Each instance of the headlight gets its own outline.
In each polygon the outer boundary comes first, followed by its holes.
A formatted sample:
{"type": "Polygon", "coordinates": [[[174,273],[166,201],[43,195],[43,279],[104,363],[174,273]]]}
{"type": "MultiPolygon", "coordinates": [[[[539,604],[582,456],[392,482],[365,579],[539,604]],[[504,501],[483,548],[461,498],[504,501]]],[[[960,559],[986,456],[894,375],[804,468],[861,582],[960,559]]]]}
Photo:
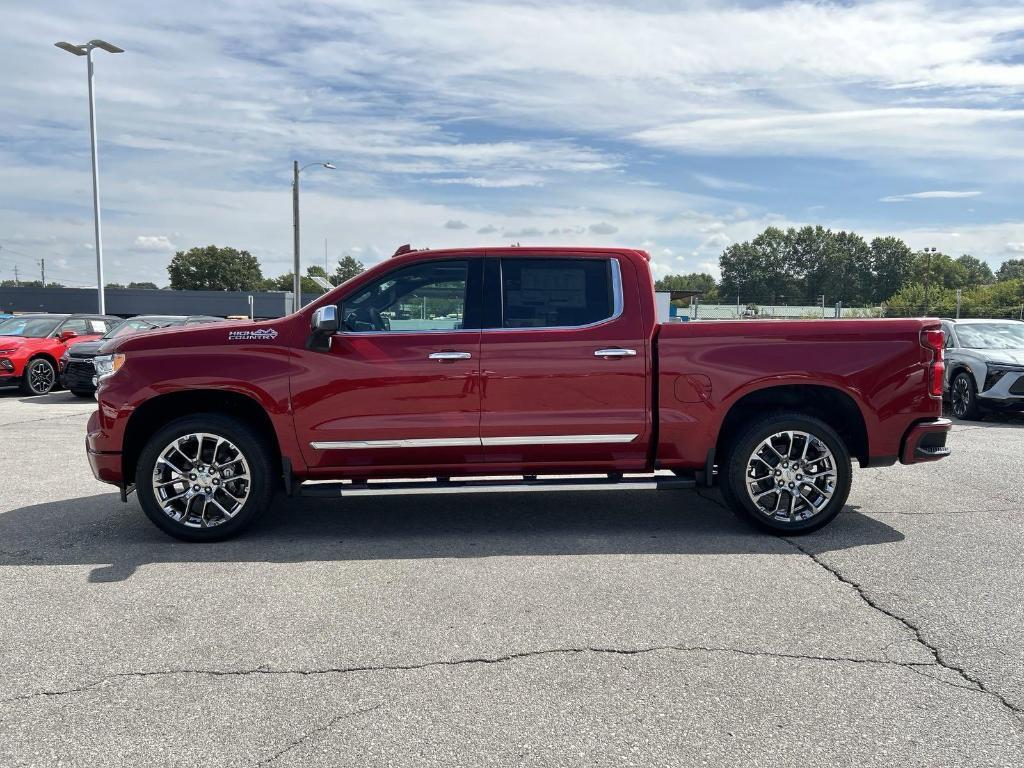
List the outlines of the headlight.
{"type": "Polygon", "coordinates": [[[62,365],[66,364],[69,358],[70,354],[70,350],[66,350],[63,354],[60,359],[60,361],[62,365]]]}
{"type": "Polygon", "coordinates": [[[94,358],[94,365],[96,373],[97,382],[101,382],[117,373],[123,365],[127,356],[121,353],[110,355],[102,355],[94,358]]]}

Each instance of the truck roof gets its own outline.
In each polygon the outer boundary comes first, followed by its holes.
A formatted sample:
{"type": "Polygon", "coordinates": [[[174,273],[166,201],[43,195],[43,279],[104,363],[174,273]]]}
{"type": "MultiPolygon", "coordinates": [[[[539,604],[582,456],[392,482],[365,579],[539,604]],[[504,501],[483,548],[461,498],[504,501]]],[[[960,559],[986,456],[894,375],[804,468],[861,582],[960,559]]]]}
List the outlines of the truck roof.
{"type": "Polygon", "coordinates": [[[645,251],[633,248],[603,247],[570,246],[483,246],[481,247],[467,247],[436,249],[414,249],[397,251],[394,256],[407,256],[411,254],[452,255],[511,254],[554,253],[572,255],[628,253],[637,255],[649,262],[651,256],[645,251]]]}

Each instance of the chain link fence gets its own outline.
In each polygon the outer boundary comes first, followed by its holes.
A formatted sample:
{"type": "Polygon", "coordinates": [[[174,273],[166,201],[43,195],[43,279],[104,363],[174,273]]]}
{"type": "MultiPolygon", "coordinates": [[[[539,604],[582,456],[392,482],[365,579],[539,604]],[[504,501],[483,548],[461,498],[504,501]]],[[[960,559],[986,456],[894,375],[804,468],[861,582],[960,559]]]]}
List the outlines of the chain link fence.
{"type": "Polygon", "coordinates": [[[841,304],[811,305],[790,305],[742,301],[737,303],[719,304],[692,303],[688,305],[674,305],[670,321],[756,319],[817,319],[862,318],[943,317],[1010,319],[1024,320],[1024,304],[1002,305],[978,305],[961,307],[958,314],[956,307],[937,304],[897,305],[883,304],[876,306],[847,307],[841,304]]]}

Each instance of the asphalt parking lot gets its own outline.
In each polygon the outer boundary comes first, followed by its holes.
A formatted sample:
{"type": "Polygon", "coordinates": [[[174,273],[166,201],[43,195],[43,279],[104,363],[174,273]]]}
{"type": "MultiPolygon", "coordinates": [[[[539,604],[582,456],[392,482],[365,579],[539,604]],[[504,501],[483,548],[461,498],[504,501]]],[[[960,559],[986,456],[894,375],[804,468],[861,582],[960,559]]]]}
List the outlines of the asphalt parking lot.
{"type": "Polygon", "coordinates": [[[35,399],[0,393],[0,596],[0,765],[236,765],[240,766],[381,765],[1024,765],[1024,501],[1024,419],[956,426],[952,458],[935,465],[856,471],[849,508],[820,533],[790,541],[753,533],[722,508],[716,492],[658,491],[363,498],[334,503],[282,499],[249,535],[223,544],[189,545],[166,538],[145,519],[133,498],[124,506],[113,489],[92,480],[83,452],[84,426],[93,405],[62,392],[35,399]]]}

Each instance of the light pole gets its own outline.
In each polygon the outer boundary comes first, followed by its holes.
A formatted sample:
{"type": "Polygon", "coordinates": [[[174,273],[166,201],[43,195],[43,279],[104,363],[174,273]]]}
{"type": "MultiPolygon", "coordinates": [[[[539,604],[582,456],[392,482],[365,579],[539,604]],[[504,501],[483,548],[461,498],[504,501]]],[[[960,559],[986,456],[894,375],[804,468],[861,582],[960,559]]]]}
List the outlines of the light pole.
{"type": "Polygon", "coordinates": [[[300,247],[299,185],[300,173],[307,168],[316,165],[333,170],[336,166],[329,162],[316,162],[300,167],[298,161],[293,161],[293,262],[293,292],[294,296],[293,305],[293,312],[301,308],[302,303],[301,292],[300,247]]]}
{"type": "Polygon", "coordinates": [[[931,263],[932,257],[938,250],[934,247],[925,247],[924,251],[926,255],[926,271],[924,291],[924,301],[925,299],[924,315],[928,315],[929,309],[929,293],[931,277],[931,263]]]}
{"type": "Polygon", "coordinates": [[[92,55],[93,49],[99,48],[110,53],[123,53],[123,49],[103,40],[95,39],[85,44],[77,45],[62,41],[54,45],[77,56],[87,56],[87,70],[91,147],[94,214],[95,245],[97,264],[98,302],[98,312],[105,315],[105,302],[99,193],[98,166],[98,156],[94,96],[94,67],[92,55]]]}

